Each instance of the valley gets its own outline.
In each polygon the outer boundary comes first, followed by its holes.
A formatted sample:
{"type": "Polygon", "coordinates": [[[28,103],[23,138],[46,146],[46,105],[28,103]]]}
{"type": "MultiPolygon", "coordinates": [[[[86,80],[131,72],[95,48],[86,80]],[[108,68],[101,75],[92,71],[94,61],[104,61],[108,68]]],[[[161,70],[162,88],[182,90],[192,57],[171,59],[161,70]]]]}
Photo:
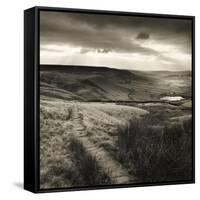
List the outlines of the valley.
{"type": "Polygon", "coordinates": [[[192,96],[191,91],[191,72],[187,71],[179,72],[155,71],[157,72],[143,71],[135,71],[114,69],[106,67],[41,65],[40,70],[40,182],[41,188],[51,188],[78,187],[94,185],[121,184],[161,181],[171,181],[178,180],[183,177],[188,180],[191,175],[190,169],[191,161],[191,125],[192,105],[191,100],[192,96]],[[164,160],[166,156],[168,160],[164,160]]]}

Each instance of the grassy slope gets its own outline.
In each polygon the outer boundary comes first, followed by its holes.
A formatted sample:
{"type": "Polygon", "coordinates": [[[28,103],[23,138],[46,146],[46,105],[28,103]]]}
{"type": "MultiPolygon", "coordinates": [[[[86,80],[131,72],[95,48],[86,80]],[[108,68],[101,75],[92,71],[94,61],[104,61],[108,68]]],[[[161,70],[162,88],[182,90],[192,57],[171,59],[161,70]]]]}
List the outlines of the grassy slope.
{"type": "Polygon", "coordinates": [[[161,96],[170,95],[179,95],[190,98],[191,94],[190,87],[191,89],[191,83],[190,72],[143,72],[123,70],[108,68],[86,67],[74,67],[70,66],[62,67],[62,70],[57,70],[59,69],[58,65],[53,71],[49,71],[48,66],[45,71],[45,66],[42,67],[41,75],[42,91],[47,89],[48,85],[67,91],[67,93],[64,98],[68,100],[103,101],[121,101],[144,100],[159,100],[161,96]]]}
{"type": "MultiPolygon", "coordinates": [[[[92,152],[87,150],[88,144],[93,144],[95,147],[95,151],[103,147],[103,152],[108,153],[113,152],[120,137],[119,132],[120,129],[126,129],[128,121],[138,119],[142,116],[151,120],[152,127],[156,128],[163,127],[165,123],[176,124],[186,119],[190,118],[191,111],[190,94],[190,72],[171,73],[167,72],[163,73],[159,72],[142,72],[134,71],[130,72],[126,71],[109,69],[93,69],[93,71],[88,68],[80,70],[79,68],[72,68],[67,72],[64,67],[62,71],[54,70],[55,71],[43,70],[41,73],[41,84],[40,88],[41,98],[41,144],[40,148],[41,152],[41,188],[81,186],[96,183],[101,184],[113,182],[112,175],[106,167],[96,161],[98,160],[92,152]],[[161,96],[170,94],[185,96],[186,100],[176,105],[161,104],[156,105],[130,103],[133,100],[158,100],[161,96]],[[131,101],[125,105],[117,105],[114,103],[84,103],[81,101],[107,101],[109,100],[116,101],[120,100],[131,101]],[[93,177],[99,178],[88,180],[80,172],[88,167],[99,172],[96,177],[97,172],[93,171],[93,177]],[[80,144],[84,150],[82,156],[86,162],[82,162],[73,149],[73,145],[80,144]],[[84,134],[85,139],[80,142],[78,135],[73,135],[76,127],[82,131],[83,126],[79,124],[84,124],[84,134]],[[74,104],[78,106],[81,118],[75,121],[72,120],[74,104]],[[81,162],[82,169],[77,167],[77,162],[81,162]]],[[[126,169],[130,171],[134,169],[125,165],[126,169]]],[[[110,160],[114,159],[119,160],[113,156],[110,160]]],[[[112,161],[109,166],[113,166],[112,161]]],[[[128,155],[126,151],[124,155],[128,155]]],[[[120,167],[116,167],[116,171],[120,167]]],[[[105,161],[100,159],[101,162],[105,161]]]]}
{"type": "MultiPolygon", "coordinates": [[[[41,184],[41,188],[64,187],[86,185],[87,181],[81,173],[80,169],[77,168],[77,154],[71,151],[73,150],[70,146],[73,141],[79,138],[73,134],[78,130],[82,122],[85,128],[84,132],[86,140],[97,148],[99,148],[104,144],[114,145],[116,133],[117,133],[116,127],[119,125],[124,126],[127,120],[133,118],[138,118],[148,113],[147,111],[137,108],[125,106],[120,106],[115,104],[83,103],[67,102],[59,99],[51,98],[47,101],[43,95],[41,98],[41,102],[40,129],[41,127],[40,136],[41,146],[40,144],[41,184]],[[76,110],[74,114],[74,106],[78,107],[80,115],[79,119],[73,120],[74,116],[72,116],[78,112],[76,110]],[[75,176],[70,176],[71,173],[75,176]]],[[[105,169],[100,170],[106,180],[109,181],[109,175],[105,175],[107,172],[106,163],[99,163],[105,169]]],[[[89,164],[93,159],[96,163],[96,159],[87,154],[87,148],[83,156],[90,160],[89,164]]],[[[100,180],[97,184],[104,184],[105,180],[99,177],[98,180],[100,180]]],[[[98,181],[94,180],[94,184],[98,181]]]]}

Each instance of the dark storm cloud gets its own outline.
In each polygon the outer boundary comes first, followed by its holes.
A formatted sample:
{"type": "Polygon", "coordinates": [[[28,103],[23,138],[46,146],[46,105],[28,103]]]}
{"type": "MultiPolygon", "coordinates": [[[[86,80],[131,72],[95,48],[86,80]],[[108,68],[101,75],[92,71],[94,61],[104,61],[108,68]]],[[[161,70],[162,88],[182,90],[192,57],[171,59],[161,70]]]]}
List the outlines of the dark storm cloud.
{"type": "Polygon", "coordinates": [[[131,41],[130,33],[125,30],[120,26],[113,28],[114,24],[106,24],[103,26],[101,26],[102,21],[98,25],[98,19],[96,24],[90,23],[85,19],[89,19],[87,15],[86,18],[79,15],[79,21],[77,16],[73,17],[74,15],[55,13],[48,13],[41,16],[41,43],[44,44],[52,43],[61,45],[68,44],[74,46],[81,47],[91,51],[95,51],[97,48],[97,52],[103,52],[103,53],[111,51],[118,52],[134,52],[132,53],[142,52],[145,54],[154,54],[154,51],[148,48],[141,47],[140,45],[134,43],[134,41],[131,41]],[[102,51],[103,48],[106,51],[102,51]]]}
{"type": "Polygon", "coordinates": [[[53,12],[41,12],[41,24],[40,28],[41,32],[41,45],[44,49],[44,46],[49,44],[60,45],[68,45],[81,48],[80,53],[94,52],[101,53],[117,52],[122,53],[136,53],[146,55],[154,55],[160,57],[161,59],[168,60],[166,56],[161,55],[159,49],[148,48],[141,45],[138,41],[143,40],[150,40],[160,42],[163,44],[167,44],[175,46],[181,51],[185,53],[190,53],[191,49],[191,24],[190,20],[179,19],[175,19],[140,17],[133,17],[121,16],[107,15],[85,14],[53,12]]]}
{"type": "Polygon", "coordinates": [[[139,39],[144,40],[149,39],[150,35],[149,34],[144,32],[140,32],[137,36],[136,38],[139,39]]]}

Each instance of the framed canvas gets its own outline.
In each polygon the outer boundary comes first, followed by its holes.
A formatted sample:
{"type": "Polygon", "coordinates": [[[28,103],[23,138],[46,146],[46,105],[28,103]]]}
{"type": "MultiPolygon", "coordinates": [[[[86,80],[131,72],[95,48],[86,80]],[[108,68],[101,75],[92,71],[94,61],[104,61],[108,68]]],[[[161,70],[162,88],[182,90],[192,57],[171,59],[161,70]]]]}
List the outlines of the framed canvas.
{"type": "Polygon", "coordinates": [[[24,188],[33,192],[43,192],[143,186],[191,183],[195,183],[194,156],[194,55],[194,20],[194,16],[187,16],[90,10],[42,7],[35,7],[25,10],[24,15],[24,188]]]}

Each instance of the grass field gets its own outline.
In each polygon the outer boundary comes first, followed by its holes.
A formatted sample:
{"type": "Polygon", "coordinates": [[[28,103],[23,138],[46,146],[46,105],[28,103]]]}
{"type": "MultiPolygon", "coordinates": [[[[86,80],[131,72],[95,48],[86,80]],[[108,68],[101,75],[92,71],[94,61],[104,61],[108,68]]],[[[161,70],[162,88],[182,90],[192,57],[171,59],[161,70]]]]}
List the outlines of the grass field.
{"type": "Polygon", "coordinates": [[[96,69],[78,70],[73,68],[63,71],[53,70],[48,68],[44,71],[44,65],[41,72],[40,97],[40,188],[56,188],[100,185],[170,181],[181,180],[190,180],[192,176],[192,141],[191,100],[191,77],[189,72],[166,72],[168,73],[154,72],[123,71],[108,69],[96,69]],[[166,96],[180,96],[183,98],[178,101],[164,101],[160,99],[166,96]]]}

